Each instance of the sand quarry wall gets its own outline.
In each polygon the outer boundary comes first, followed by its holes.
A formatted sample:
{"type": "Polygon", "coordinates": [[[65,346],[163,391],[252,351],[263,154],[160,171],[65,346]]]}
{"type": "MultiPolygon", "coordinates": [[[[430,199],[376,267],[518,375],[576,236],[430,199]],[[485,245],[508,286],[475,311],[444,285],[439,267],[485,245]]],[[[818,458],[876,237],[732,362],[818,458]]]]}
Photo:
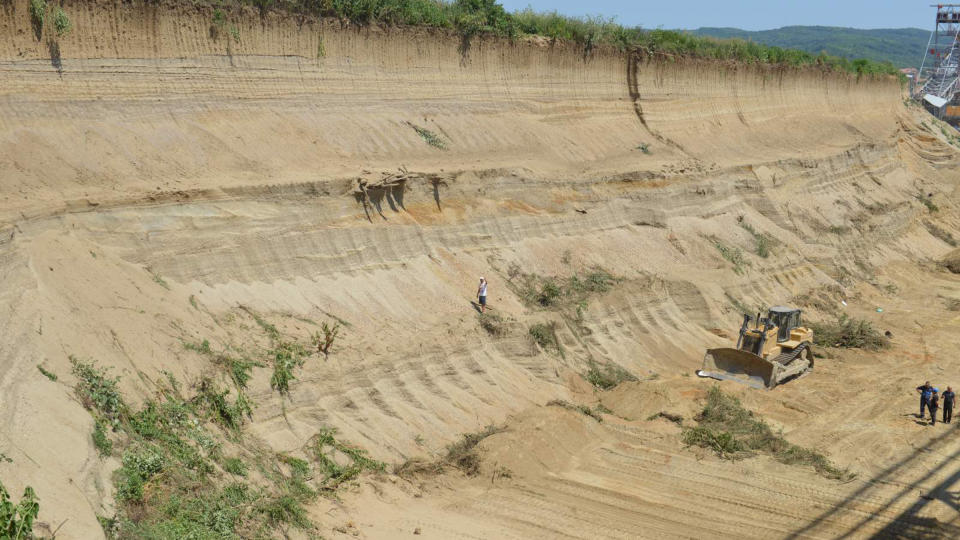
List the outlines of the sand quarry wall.
{"type": "Polygon", "coordinates": [[[858,79],[850,75],[697,62],[641,59],[599,49],[586,57],[579,45],[475,39],[465,49],[459,37],[442,31],[366,28],[251,10],[228,10],[227,24],[215,26],[211,8],[161,2],[64,2],[74,30],[58,38],[49,17],[38,38],[24,0],[15,0],[0,7],[0,58],[4,109],[0,121],[0,170],[5,194],[16,206],[47,207],[54,201],[107,197],[118,193],[307,181],[353,175],[363,168],[481,168],[522,166],[541,171],[604,171],[644,167],[635,150],[641,142],[693,157],[708,165],[798,156],[892,133],[900,91],[897,81],[858,79]],[[409,123],[436,132],[449,143],[445,152],[425,144],[409,123]]]}
{"type": "MultiPolygon", "coordinates": [[[[943,142],[907,121],[896,80],[701,61],[652,59],[533,40],[473,40],[466,49],[458,36],[431,30],[362,28],[271,13],[227,10],[227,24],[212,33],[212,10],[175,3],[63,2],[74,30],[58,38],[49,23],[36,33],[23,0],[0,3],[0,450],[15,461],[0,471],[11,492],[32,484],[43,499],[41,520],[54,526],[70,518],[57,538],[91,538],[101,534],[95,516],[112,514],[111,472],[119,461],[99,458],[90,440],[93,421],[71,392],[70,354],[114,367],[131,402],[152,394],[165,369],[187,382],[212,369],[207,359],[183,348],[183,342],[208,339],[214,348],[259,352],[265,340],[249,313],[258,313],[305,343],[318,320],[349,322],[330,359],[315,358],[305,366],[287,399],[270,390],[268,369],[256,369],[249,393],[257,405],[249,431],[280,451],[296,450],[324,424],[386,461],[400,461],[506,415],[571,394],[588,362],[616,362],[642,377],[689,375],[699,365],[704,347],[725,344],[739,306],[786,302],[812,291],[829,291],[829,302],[880,264],[941,255],[950,247],[926,228],[918,192],[945,197],[955,189],[944,171],[955,155],[943,142]],[[614,290],[585,302],[581,318],[528,306],[513,289],[516,272],[565,276],[601,267],[619,278],[614,290]],[[477,275],[491,277],[491,301],[506,321],[507,334],[492,337],[481,329],[469,303],[477,275]],[[358,176],[373,180],[404,165],[413,174],[404,189],[365,207],[353,194],[358,176]],[[565,355],[538,349],[528,338],[528,325],[554,321],[565,355]],[[740,224],[745,221],[777,243],[767,259],[754,255],[755,238],[740,224]],[[717,242],[743,251],[744,263],[734,267],[717,252],[717,242]],[[444,141],[445,150],[427,145],[411,125],[430,130],[444,141]],[[36,370],[38,362],[61,377],[51,383],[36,370]]],[[[942,211],[941,226],[956,230],[956,214],[942,211]]]]}

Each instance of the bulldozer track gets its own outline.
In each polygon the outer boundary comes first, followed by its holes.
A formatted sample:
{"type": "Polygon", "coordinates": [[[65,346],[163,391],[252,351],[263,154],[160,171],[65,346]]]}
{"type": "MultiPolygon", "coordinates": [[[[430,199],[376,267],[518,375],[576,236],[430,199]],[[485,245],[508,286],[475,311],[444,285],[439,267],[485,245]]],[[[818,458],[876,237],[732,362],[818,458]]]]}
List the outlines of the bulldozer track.
{"type": "Polygon", "coordinates": [[[809,343],[804,343],[789,352],[783,352],[772,360],[784,366],[788,366],[801,355],[803,351],[809,348],[809,343]]]}

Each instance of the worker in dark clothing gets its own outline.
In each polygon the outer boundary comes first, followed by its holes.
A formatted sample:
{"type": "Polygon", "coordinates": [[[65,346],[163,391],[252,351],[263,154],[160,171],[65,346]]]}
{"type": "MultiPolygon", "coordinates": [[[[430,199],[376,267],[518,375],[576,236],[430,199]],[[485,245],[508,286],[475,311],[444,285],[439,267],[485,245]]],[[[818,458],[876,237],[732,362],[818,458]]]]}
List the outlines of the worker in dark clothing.
{"type": "Polygon", "coordinates": [[[925,385],[920,386],[916,389],[920,395],[920,413],[919,418],[922,419],[924,418],[924,412],[927,405],[931,396],[933,391],[933,387],[931,386],[929,380],[923,384],[925,385]]]}
{"type": "Polygon", "coordinates": [[[955,395],[950,386],[947,389],[942,395],[943,417],[943,423],[951,423],[953,406],[955,401],[955,395]]]}
{"type": "Polygon", "coordinates": [[[935,425],[936,419],[937,410],[939,407],[939,397],[938,393],[936,389],[934,389],[929,400],[928,405],[931,417],[930,426],[935,425]]]}

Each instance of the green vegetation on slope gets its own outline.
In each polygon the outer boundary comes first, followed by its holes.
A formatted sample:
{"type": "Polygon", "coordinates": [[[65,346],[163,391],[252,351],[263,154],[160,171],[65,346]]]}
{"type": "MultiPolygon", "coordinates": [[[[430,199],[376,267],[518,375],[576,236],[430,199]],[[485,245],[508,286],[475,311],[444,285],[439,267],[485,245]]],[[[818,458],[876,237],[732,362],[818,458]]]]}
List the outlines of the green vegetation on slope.
{"type": "MultiPolygon", "coordinates": [[[[855,60],[766,45],[738,39],[721,40],[668,30],[645,30],[638,27],[625,27],[614,22],[614,18],[592,17],[570,17],[555,13],[539,13],[528,9],[510,14],[494,0],[233,0],[237,3],[252,5],[263,11],[273,9],[307,15],[338,18],[355,24],[408,25],[452,29],[462,36],[461,50],[467,52],[473,37],[480,35],[494,35],[513,39],[526,35],[535,35],[570,41],[582,45],[585,57],[598,45],[612,46],[621,50],[637,50],[645,53],[797,66],[819,66],[829,69],[860,74],[899,74],[893,65],[869,60],[855,60]]],[[[224,5],[217,0],[216,5],[224,5]]]]}
{"type": "MultiPolygon", "coordinates": [[[[78,379],[75,392],[95,420],[94,442],[101,455],[109,455],[116,449],[122,465],[114,474],[116,489],[116,516],[100,518],[107,538],[267,538],[288,537],[289,528],[301,529],[307,536],[317,536],[317,527],[308,517],[305,505],[321,495],[335,496],[336,489],[365,471],[384,471],[385,465],[370,458],[364,450],[337,439],[335,429],[323,427],[300,451],[305,459],[269,451],[262,443],[246,434],[243,428],[253,406],[239,387],[229,391],[205,376],[194,387],[196,395],[185,398],[177,381],[168,373],[168,383],[137,410],[126,403],[118,388],[119,378],[93,363],[72,358],[74,376],[78,379]],[[235,477],[251,477],[239,483],[235,477]]],[[[16,512],[6,502],[0,485],[0,525],[27,529],[36,513],[32,491],[26,492],[16,512]]]]}
{"type": "Polygon", "coordinates": [[[813,467],[822,476],[833,479],[847,480],[856,476],[847,469],[841,469],[820,452],[792,444],[785,440],[781,433],[776,432],[761,418],[745,408],[735,396],[724,393],[717,385],[708,390],[707,401],[702,411],[696,417],[698,426],[685,428],[683,432],[683,439],[686,444],[698,446],[712,450],[722,458],[734,459],[749,456],[759,452],[767,453],[779,462],[789,465],[804,465],[813,467]]]}
{"type": "Polygon", "coordinates": [[[877,62],[890,62],[898,68],[914,67],[919,69],[930,34],[929,30],[911,28],[889,29],[861,29],[819,26],[790,26],[782,28],[760,31],[747,31],[735,28],[725,28],[705,27],[691,31],[694,35],[724,39],[739,39],[753,41],[771,46],[802,50],[812,54],[818,54],[824,51],[830,55],[851,59],[864,58],[877,62]]]}

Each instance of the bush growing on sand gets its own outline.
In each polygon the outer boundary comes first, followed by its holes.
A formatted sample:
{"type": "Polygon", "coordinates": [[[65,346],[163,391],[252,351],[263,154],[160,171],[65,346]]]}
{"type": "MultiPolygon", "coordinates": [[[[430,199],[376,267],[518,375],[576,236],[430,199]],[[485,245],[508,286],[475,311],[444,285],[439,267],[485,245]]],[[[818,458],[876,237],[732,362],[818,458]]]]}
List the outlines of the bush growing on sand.
{"type": "Polygon", "coordinates": [[[317,345],[317,350],[327,356],[328,356],[331,347],[338,336],[340,331],[340,325],[338,321],[331,325],[324,321],[321,325],[321,331],[314,334],[314,341],[317,345]]]}
{"type": "Polygon", "coordinates": [[[855,477],[848,469],[841,469],[829,461],[822,453],[795,445],[786,441],[780,433],[775,433],[764,420],[745,408],[735,396],[724,393],[718,386],[714,386],[708,391],[706,404],[703,409],[695,418],[699,422],[697,426],[684,429],[682,436],[685,444],[710,449],[722,458],[736,459],[762,452],[772,455],[779,462],[790,465],[804,465],[813,467],[818,473],[827,478],[845,480],[855,477]]]}
{"type": "Polygon", "coordinates": [[[32,24],[39,35],[39,29],[42,29],[44,22],[47,6],[46,0],[30,0],[29,6],[29,10],[32,24]]]}
{"type": "Polygon", "coordinates": [[[57,8],[54,17],[54,26],[58,37],[67,34],[71,30],[72,26],[71,22],[65,12],[61,8],[57,8]]]}
{"type": "MultiPolygon", "coordinates": [[[[97,420],[93,442],[104,456],[117,446],[122,465],[114,474],[117,515],[100,519],[109,538],[208,538],[271,537],[272,530],[302,529],[304,538],[316,536],[317,528],[309,519],[305,505],[325,491],[335,497],[335,488],[366,470],[384,470],[384,465],[369,458],[364,450],[335,439],[333,429],[322,429],[304,452],[310,460],[267,452],[259,441],[247,442],[240,422],[251,406],[241,393],[233,404],[227,398],[228,394],[209,379],[201,379],[195,396],[185,399],[175,378],[168,374],[169,385],[163,387],[136,412],[127,406],[117,390],[118,379],[90,362],[74,361],[78,394],[97,420]],[[224,456],[217,432],[227,437],[244,458],[224,456]],[[121,434],[111,442],[107,437],[104,415],[119,412],[113,430],[121,434]],[[340,457],[351,460],[351,464],[340,466],[340,457]],[[246,478],[249,469],[259,473],[246,478]],[[242,484],[232,480],[237,477],[244,477],[242,484]],[[219,474],[218,466],[230,476],[219,474]],[[340,456],[333,462],[333,451],[340,456]],[[330,469],[330,462],[340,468],[330,469]]],[[[6,527],[10,519],[10,508],[3,500],[0,504],[0,525],[6,527]]],[[[25,538],[29,536],[3,535],[8,530],[0,528],[0,538],[25,538]]],[[[24,522],[14,515],[14,523],[24,522]]]]}
{"type": "Polygon", "coordinates": [[[858,348],[877,351],[889,346],[889,340],[872,326],[871,322],[861,319],[853,319],[843,314],[833,323],[814,323],[810,325],[814,333],[814,342],[818,345],[829,347],[858,348]]]}
{"type": "Polygon", "coordinates": [[[556,333],[556,322],[540,323],[532,325],[529,329],[529,334],[534,341],[544,350],[551,348],[562,354],[562,348],[556,333]]]}
{"type": "Polygon", "coordinates": [[[611,363],[600,365],[595,362],[591,361],[588,369],[584,376],[585,379],[595,387],[602,390],[608,390],[613,388],[624,382],[633,381],[638,381],[637,377],[617,364],[611,363]]]}

